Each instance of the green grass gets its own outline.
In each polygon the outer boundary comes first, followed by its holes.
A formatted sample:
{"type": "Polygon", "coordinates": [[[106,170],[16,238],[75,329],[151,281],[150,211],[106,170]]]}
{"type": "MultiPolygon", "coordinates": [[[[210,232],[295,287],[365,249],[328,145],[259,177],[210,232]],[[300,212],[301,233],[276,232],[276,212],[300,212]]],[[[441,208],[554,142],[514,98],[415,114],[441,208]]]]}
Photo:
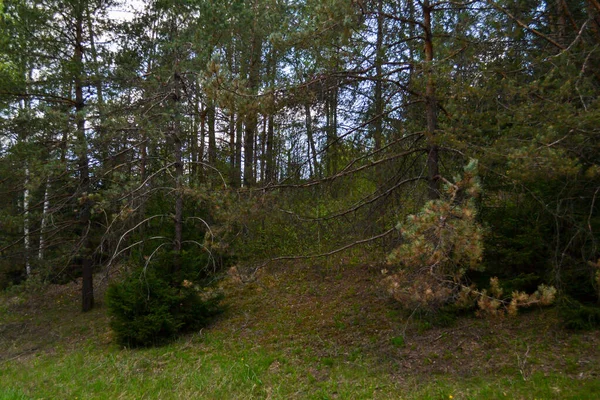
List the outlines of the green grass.
{"type": "Polygon", "coordinates": [[[596,399],[600,391],[599,332],[570,333],[560,329],[553,310],[540,310],[512,320],[485,320],[463,317],[450,327],[426,327],[419,321],[411,322],[377,291],[378,275],[368,269],[358,270],[338,268],[331,276],[319,271],[313,274],[302,267],[270,271],[253,284],[231,284],[225,287],[230,309],[209,328],[184,336],[164,347],[131,350],[118,347],[112,340],[103,306],[87,314],[79,313],[77,286],[54,287],[40,295],[0,295],[0,399],[445,399],[596,399]],[[303,285],[293,285],[300,279],[303,285]]]}
{"type": "Polygon", "coordinates": [[[539,399],[567,398],[578,399],[595,399],[600,391],[600,379],[574,379],[556,374],[534,374],[526,381],[519,375],[496,377],[453,378],[435,375],[427,377],[396,377],[376,369],[367,363],[349,363],[339,359],[326,359],[319,363],[304,357],[291,358],[284,355],[253,348],[250,344],[231,343],[228,338],[204,337],[197,337],[159,348],[133,351],[89,345],[80,350],[37,355],[26,360],[4,364],[0,369],[0,399],[117,399],[183,399],[202,398],[215,399],[292,398],[325,399],[335,398],[350,399],[394,398],[421,399],[498,399],[514,398],[539,399]]]}

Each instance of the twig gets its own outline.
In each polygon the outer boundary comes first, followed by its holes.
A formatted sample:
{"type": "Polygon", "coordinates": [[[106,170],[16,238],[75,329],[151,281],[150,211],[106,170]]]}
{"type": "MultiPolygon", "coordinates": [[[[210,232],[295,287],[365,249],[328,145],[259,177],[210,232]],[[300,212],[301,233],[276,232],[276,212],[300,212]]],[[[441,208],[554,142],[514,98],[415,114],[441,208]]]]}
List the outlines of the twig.
{"type": "MultiPolygon", "coordinates": [[[[386,236],[395,231],[396,231],[396,228],[392,228],[381,234],[365,239],[353,242],[342,247],[336,249],[329,252],[314,255],[294,256],[284,256],[278,257],[271,259],[256,267],[250,276],[253,276],[256,272],[270,263],[277,261],[290,260],[302,260],[309,259],[322,258],[330,256],[348,249],[362,244],[377,240],[386,236]]],[[[241,279],[245,283],[251,280],[247,280],[241,279]]]]}

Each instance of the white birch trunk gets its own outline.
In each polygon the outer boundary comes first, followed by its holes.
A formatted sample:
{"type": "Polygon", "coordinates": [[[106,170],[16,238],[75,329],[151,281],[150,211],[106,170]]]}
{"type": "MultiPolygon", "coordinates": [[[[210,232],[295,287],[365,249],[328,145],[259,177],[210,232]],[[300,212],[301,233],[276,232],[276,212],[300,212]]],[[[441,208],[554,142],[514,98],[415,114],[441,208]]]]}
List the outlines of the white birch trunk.
{"type": "Polygon", "coordinates": [[[44,235],[47,224],[47,220],[49,207],[49,193],[50,183],[48,178],[46,182],[44,193],[44,199],[42,215],[40,230],[40,235],[38,253],[38,259],[43,260],[44,255],[45,239],[44,235]]]}
{"type": "Polygon", "coordinates": [[[30,199],[29,186],[29,169],[26,164],[25,171],[25,181],[23,197],[23,205],[24,215],[23,228],[24,238],[25,256],[26,272],[27,276],[31,276],[31,267],[29,258],[30,244],[29,204],[30,199]]]}

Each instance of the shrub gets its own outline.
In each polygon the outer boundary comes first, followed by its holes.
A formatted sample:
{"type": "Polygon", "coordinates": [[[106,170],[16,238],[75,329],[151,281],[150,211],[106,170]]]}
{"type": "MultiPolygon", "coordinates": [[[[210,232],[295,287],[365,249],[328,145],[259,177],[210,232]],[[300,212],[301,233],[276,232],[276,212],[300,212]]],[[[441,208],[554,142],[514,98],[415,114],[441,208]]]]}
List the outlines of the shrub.
{"type": "Polygon", "coordinates": [[[476,219],[477,215],[475,200],[480,191],[479,180],[477,176],[477,160],[472,160],[465,168],[463,176],[456,179],[456,183],[446,182],[445,189],[441,199],[428,202],[419,214],[409,216],[406,222],[399,225],[404,242],[390,254],[389,261],[396,271],[385,279],[391,296],[409,308],[428,308],[435,311],[455,300],[460,291],[466,271],[470,269],[480,269],[483,250],[483,239],[484,231],[476,219]]]}
{"type": "MultiPolygon", "coordinates": [[[[479,307],[478,315],[496,315],[515,314],[518,308],[529,307],[533,305],[549,305],[555,300],[556,288],[541,284],[532,295],[518,290],[513,290],[510,296],[505,297],[497,277],[491,277],[489,290],[477,290],[476,285],[467,285],[466,272],[470,270],[483,271],[484,230],[477,218],[477,211],[475,201],[481,190],[477,173],[477,161],[472,159],[464,169],[463,177],[456,177],[455,183],[447,181],[441,199],[428,202],[419,214],[409,216],[405,224],[400,224],[404,242],[389,255],[389,262],[396,270],[384,280],[390,294],[408,309],[420,309],[430,313],[453,315],[450,310],[470,309],[475,304],[479,307]]],[[[447,322],[451,323],[451,316],[447,322]]]]}
{"type": "Polygon", "coordinates": [[[572,298],[564,297],[559,302],[558,306],[559,314],[563,321],[564,326],[568,329],[579,331],[596,329],[600,328],[600,308],[598,305],[584,304],[572,298]]]}
{"type": "Polygon", "coordinates": [[[198,329],[206,325],[210,319],[220,311],[219,302],[221,297],[217,295],[202,296],[201,289],[191,281],[185,280],[176,284],[165,274],[161,274],[156,269],[148,268],[131,273],[124,280],[111,284],[107,291],[107,302],[110,319],[110,325],[119,343],[131,347],[156,345],[172,339],[177,333],[198,329]]]}

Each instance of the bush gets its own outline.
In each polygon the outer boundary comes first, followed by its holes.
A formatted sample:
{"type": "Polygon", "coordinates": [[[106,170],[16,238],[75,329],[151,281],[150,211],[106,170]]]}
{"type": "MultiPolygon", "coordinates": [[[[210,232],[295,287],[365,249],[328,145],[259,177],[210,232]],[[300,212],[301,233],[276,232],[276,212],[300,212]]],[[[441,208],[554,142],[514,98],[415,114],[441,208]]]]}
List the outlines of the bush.
{"type": "Polygon", "coordinates": [[[123,345],[132,347],[158,345],[165,342],[174,337],[179,333],[200,328],[207,325],[211,317],[220,312],[219,302],[221,297],[216,295],[202,296],[199,287],[192,282],[187,280],[177,283],[164,278],[169,276],[149,267],[132,273],[122,281],[112,284],[107,291],[107,302],[110,324],[118,342],[123,345]]]}
{"type": "MultiPolygon", "coordinates": [[[[454,310],[473,308],[474,303],[479,307],[478,315],[514,315],[518,309],[535,305],[548,305],[553,302],[556,294],[556,288],[541,284],[533,294],[517,290],[513,290],[510,296],[504,296],[502,288],[497,277],[491,277],[489,289],[479,290],[474,284],[469,285],[466,275],[467,271],[482,271],[484,267],[482,260],[484,252],[484,230],[477,218],[476,199],[481,192],[477,170],[477,161],[472,159],[464,169],[463,176],[455,178],[455,183],[444,180],[446,184],[440,198],[427,202],[419,214],[409,216],[404,224],[399,225],[403,235],[404,242],[390,254],[388,259],[395,271],[384,279],[389,293],[407,309],[420,309],[436,316],[440,324],[452,324],[454,310]]],[[[514,283],[523,283],[534,278],[530,277],[514,283]]]]}
{"type": "Polygon", "coordinates": [[[596,304],[584,304],[572,298],[563,297],[558,304],[559,313],[563,321],[564,326],[568,329],[577,331],[592,330],[600,328],[600,307],[596,304]]]}
{"type": "Polygon", "coordinates": [[[389,294],[409,309],[423,308],[435,311],[447,305],[455,302],[464,284],[464,276],[467,270],[481,270],[484,230],[477,220],[477,210],[474,202],[480,191],[476,160],[471,160],[464,170],[463,176],[455,179],[456,183],[446,182],[441,198],[427,203],[419,214],[409,216],[405,223],[399,225],[403,236],[404,242],[390,254],[388,260],[395,271],[385,279],[389,294]]]}

